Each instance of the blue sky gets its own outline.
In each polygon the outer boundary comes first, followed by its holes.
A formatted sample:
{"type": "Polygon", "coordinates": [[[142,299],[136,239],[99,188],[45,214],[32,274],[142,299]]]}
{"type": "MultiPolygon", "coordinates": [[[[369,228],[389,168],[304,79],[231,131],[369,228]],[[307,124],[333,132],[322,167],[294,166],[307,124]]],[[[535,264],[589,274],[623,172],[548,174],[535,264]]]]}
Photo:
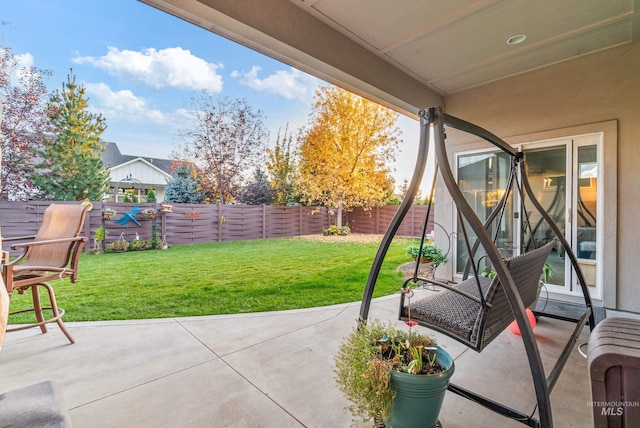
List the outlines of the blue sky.
{"type": "MultiPolygon", "coordinates": [[[[0,29],[0,45],[8,47],[26,64],[53,71],[53,75],[47,82],[50,90],[61,89],[71,67],[78,81],[85,85],[91,109],[105,117],[108,127],[103,136],[104,140],[116,142],[123,154],[167,158],[180,141],[178,131],[186,127],[189,119],[185,112],[190,106],[190,101],[205,89],[221,97],[246,98],[250,105],[263,111],[266,117],[265,123],[271,134],[270,146],[274,144],[277,131],[289,124],[289,130],[296,130],[307,123],[315,89],[326,83],[291,67],[135,0],[1,0],[0,19],[4,24],[0,29]]],[[[403,134],[396,162],[393,166],[397,186],[411,176],[417,151],[418,123],[401,115],[398,124],[403,134]]]]}

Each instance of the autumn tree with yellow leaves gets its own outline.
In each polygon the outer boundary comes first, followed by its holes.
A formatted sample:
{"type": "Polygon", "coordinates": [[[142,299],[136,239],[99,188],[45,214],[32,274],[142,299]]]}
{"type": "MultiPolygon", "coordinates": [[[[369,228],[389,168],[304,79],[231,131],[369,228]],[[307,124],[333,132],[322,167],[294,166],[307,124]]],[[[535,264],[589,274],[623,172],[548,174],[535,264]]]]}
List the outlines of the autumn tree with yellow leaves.
{"type": "Polygon", "coordinates": [[[299,187],[303,202],[337,208],[337,225],[342,227],[342,212],[357,207],[370,207],[383,204],[393,194],[393,181],[387,164],[394,160],[398,145],[400,132],[396,125],[397,113],[342,89],[335,87],[319,87],[314,97],[315,101],[309,125],[301,135],[299,151],[299,187]]]}

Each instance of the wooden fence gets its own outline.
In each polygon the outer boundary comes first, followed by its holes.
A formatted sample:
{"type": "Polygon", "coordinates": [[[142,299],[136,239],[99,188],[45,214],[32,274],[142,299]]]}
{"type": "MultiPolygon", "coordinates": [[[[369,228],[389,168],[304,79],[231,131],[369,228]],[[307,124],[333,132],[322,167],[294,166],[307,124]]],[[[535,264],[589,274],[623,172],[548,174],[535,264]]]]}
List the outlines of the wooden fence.
{"type": "MultiPolygon", "coordinates": [[[[121,234],[128,242],[138,236],[142,239],[151,239],[152,227],[156,227],[157,235],[173,245],[296,236],[317,234],[335,222],[335,217],[326,207],[230,205],[174,204],[171,213],[160,213],[153,219],[147,219],[140,213],[135,218],[140,226],[131,221],[121,225],[115,221],[135,206],[131,203],[107,203],[108,207],[116,210],[117,214],[110,220],[103,220],[101,213],[101,202],[95,202],[93,210],[87,213],[83,235],[90,237],[85,249],[91,249],[94,232],[103,224],[108,233],[105,241],[109,243],[118,240],[121,234]]],[[[40,225],[44,211],[51,202],[47,201],[12,202],[0,201],[0,224],[2,236],[9,237],[35,235],[40,225]]],[[[372,234],[384,234],[398,206],[384,206],[367,210],[358,209],[346,214],[346,221],[353,233],[372,234]]],[[[427,206],[413,205],[399,228],[397,236],[420,236],[427,206]]],[[[154,208],[154,204],[139,204],[139,209],[154,208]]],[[[429,230],[433,227],[433,210],[431,211],[429,230]]],[[[8,243],[2,245],[6,251],[10,248],[8,243]]],[[[78,202],[54,202],[63,204],[78,202]]]]}

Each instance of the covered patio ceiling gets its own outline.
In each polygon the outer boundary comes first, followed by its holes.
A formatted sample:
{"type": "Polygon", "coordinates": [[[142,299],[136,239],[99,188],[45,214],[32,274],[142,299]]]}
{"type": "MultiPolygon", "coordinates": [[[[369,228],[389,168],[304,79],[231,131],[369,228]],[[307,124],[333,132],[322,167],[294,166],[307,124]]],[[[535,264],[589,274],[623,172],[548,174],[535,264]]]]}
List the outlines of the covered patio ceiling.
{"type": "Polygon", "coordinates": [[[438,0],[242,0],[140,0],[151,5],[311,74],[411,116],[420,108],[444,104],[446,96],[523,73],[640,40],[640,0],[542,0],[538,1],[460,0],[443,2],[438,0]]]}

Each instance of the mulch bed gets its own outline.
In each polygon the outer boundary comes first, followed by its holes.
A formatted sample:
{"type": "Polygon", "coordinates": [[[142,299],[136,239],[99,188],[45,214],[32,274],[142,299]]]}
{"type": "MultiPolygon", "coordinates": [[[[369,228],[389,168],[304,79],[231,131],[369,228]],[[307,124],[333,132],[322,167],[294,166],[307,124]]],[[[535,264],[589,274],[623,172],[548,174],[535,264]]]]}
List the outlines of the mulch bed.
{"type": "MultiPolygon", "coordinates": [[[[404,279],[412,278],[414,274],[415,270],[415,261],[411,261],[398,266],[397,270],[402,272],[404,279]]],[[[432,268],[432,263],[419,263],[418,276],[421,277],[426,277],[430,272],[432,268]]]]}
{"type": "Polygon", "coordinates": [[[318,241],[325,242],[339,242],[362,243],[379,243],[382,241],[383,235],[377,234],[378,235],[367,234],[363,234],[351,233],[345,236],[333,235],[326,236],[321,234],[308,235],[300,236],[299,239],[318,241]]]}

